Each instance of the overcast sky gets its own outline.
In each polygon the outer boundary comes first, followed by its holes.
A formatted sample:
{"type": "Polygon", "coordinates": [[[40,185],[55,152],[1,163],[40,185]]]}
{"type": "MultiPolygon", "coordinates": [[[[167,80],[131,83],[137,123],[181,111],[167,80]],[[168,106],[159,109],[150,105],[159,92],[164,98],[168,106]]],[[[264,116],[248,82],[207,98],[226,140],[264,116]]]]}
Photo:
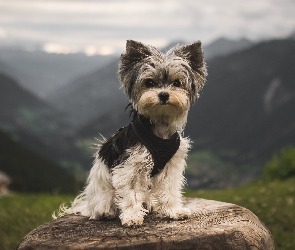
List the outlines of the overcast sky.
{"type": "Polygon", "coordinates": [[[198,39],[206,44],[220,37],[226,37],[236,39],[245,37],[254,40],[283,37],[295,32],[295,0],[153,0],[31,0],[0,0],[0,45],[16,45],[21,44],[31,48],[38,46],[50,52],[70,52],[83,51],[89,54],[98,53],[104,54],[119,52],[124,49],[126,39],[135,39],[159,47],[167,45],[170,41],[177,40],[192,42],[198,39]]]}

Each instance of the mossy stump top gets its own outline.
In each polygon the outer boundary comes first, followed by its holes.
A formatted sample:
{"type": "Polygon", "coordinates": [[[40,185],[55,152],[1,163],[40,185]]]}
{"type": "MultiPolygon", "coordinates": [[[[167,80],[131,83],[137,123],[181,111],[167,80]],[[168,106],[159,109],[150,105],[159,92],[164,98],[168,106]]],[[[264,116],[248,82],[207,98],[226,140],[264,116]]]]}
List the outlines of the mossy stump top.
{"type": "Polygon", "coordinates": [[[77,215],[69,215],[52,221],[38,227],[25,236],[17,248],[17,250],[41,249],[44,250],[50,249],[54,250],[97,249],[173,249],[224,250],[235,249],[240,250],[245,249],[266,250],[270,250],[274,249],[274,243],[269,231],[266,228],[253,213],[245,208],[233,204],[202,199],[194,198],[187,198],[184,205],[188,207],[193,211],[193,215],[189,219],[176,221],[165,219],[158,219],[152,213],[146,217],[143,225],[135,228],[127,228],[122,226],[119,220],[90,220],[85,217],[77,215]]]}

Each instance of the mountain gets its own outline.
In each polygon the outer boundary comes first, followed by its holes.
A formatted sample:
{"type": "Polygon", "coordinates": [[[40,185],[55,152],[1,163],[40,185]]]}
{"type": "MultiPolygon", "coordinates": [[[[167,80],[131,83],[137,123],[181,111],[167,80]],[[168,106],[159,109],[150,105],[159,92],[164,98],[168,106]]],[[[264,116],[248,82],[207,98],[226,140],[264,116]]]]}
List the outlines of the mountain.
{"type": "MultiPolygon", "coordinates": [[[[275,40],[263,42],[241,51],[228,55],[209,59],[207,63],[209,75],[207,83],[201,93],[200,97],[189,113],[185,134],[193,140],[193,148],[189,158],[189,167],[186,175],[190,188],[215,188],[235,186],[255,180],[260,175],[264,162],[283,147],[295,146],[295,87],[294,83],[295,75],[295,40],[275,40]]],[[[94,120],[80,129],[77,133],[81,138],[85,137],[90,138],[97,137],[99,131],[107,136],[111,135],[120,127],[126,125],[128,114],[123,114],[118,106],[117,115],[118,119],[114,120],[115,114],[110,112],[94,120]]]]}
{"type": "Polygon", "coordinates": [[[7,65],[4,69],[0,67],[0,72],[11,76],[19,82],[21,86],[29,90],[36,95],[43,98],[49,93],[62,86],[76,77],[87,73],[97,69],[108,63],[109,61],[113,60],[113,56],[100,56],[102,55],[88,56],[82,53],[70,54],[52,54],[41,51],[29,51],[18,49],[6,49],[2,48],[0,51],[0,59],[3,64],[7,65]]]}
{"type": "Polygon", "coordinates": [[[207,60],[216,57],[228,55],[236,52],[244,50],[254,45],[254,43],[253,42],[249,40],[244,38],[237,40],[233,40],[225,38],[220,38],[203,47],[205,57],[207,60]]]}
{"type": "Polygon", "coordinates": [[[295,40],[276,40],[263,42],[243,51],[226,56],[215,58],[208,61],[208,81],[201,94],[200,98],[190,113],[186,133],[195,140],[195,148],[216,150],[241,162],[256,162],[267,158],[274,152],[289,145],[294,145],[295,139],[295,118],[294,114],[295,100],[295,87],[294,83],[295,75],[295,40]]]}
{"type": "MultiPolygon", "coordinates": [[[[239,164],[260,164],[274,152],[289,145],[294,145],[295,137],[294,105],[295,95],[294,83],[295,76],[294,65],[295,43],[294,39],[284,39],[261,42],[250,47],[225,55],[221,55],[207,60],[209,74],[207,83],[195,105],[190,111],[185,134],[190,136],[194,140],[194,150],[206,150],[213,151],[223,159],[232,160],[239,164]]],[[[119,86],[116,74],[118,61],[116,60],[105,67],[96,71],[89,75],[77,79],[59,92],[52,96],[52,102],[66,112],[70,112],[73,116],[77,117],[79,128],[76,132],[77,140],[81,141],[99,137],[99,133],[108,136],[112,134],[119,128],[128,124],[128,113],[123,113],[128,101],[119,86]]]]}
{"type": "MultiPolygon", "coordinates": [[[[289,145],[294,145],[295,139],[295,119],[294,115],[295,99],[295,87],[294,83],[295,75],[295,43],[294,39],[266,41],[248,47],[247,42],[233,52],[221,46],[213,53],[221,55],[207,58],[208,70],[209,74],[207,83],[201,93],[200,97],[189,113],[188,122],[185,132],[194,142],[193,152],[210,152],[211,159],[211,153],[219,159],[206,165],[202,162],[191,170],[189,181],[203,187],[209,187],[227,186],[227,179],[218,172],[230,170],[235,184],[251,180],[260,173],[253,168],[260,165],[275,152],[289,145]],[[196,181],[196,176],[200,176],[200,171],[203,179],[196,181]],[[221,51],[229,53],[222,55],[221,51]],[[213,174],[204,176],[209,172],[213,174]]],[[[91,165],[81,155],[81,151],[76,145],[85,147],[86,143],[94,143],[94,137],[99,137],[100,133],[107,137],[114,133],[119,128],[129,123],[128,112],[123,112],[129,101],[120,87],[117,75],[118,58],[105,66],[75,79],[64,86],[52,92],[47,97],[51,105],[46,104],[41,100],[24,89],[20,85],[5,74],[0,74],[0,124],[2,128],[15,134],[32,148],[59,162],[64,162],[64,166],[69,167],[75,163],[84,161],[83,165],[87,168],[91,165]],[[67,117],[67,113],[74,117],[74,122],[67,117]]]]}
{"type": "MultiPolygon", "coordinates": [[[[117,76],[117,72],[119,60],[117,58],[103,67],[92,72],[92,73],[83,75],[75,79],[64,86],[59,88],[47,95],[46,100],[60,110],[69,114],[76,120],[77,125],[81,126],[85,125],[89,122],[97,120],[98,116],[103,116],[107,119],[113,120],[119,115],[109,114],[105,113],[107,108],[108,111],[116,110],[118,107],[122,107],[121,110],[128,104],[128,100],[121,90],[119,90],[119,81],[117,76]]],[[[211,44],[204,47],[205,55],[211,57],[229,54],[233,52],[238,51],[250,46],[252,44],[249,40],[243,39],[236,41],[222,38],[217,40],[211,44]]],[[[176,41],[161,50],[165,52],[172,47],[178,44],[185,44],[181,41],[176,41]]],[[[100,121],[105,122],[106,120],[100,121]]]]}
{"type": "Polygon", "coordinates": [[[45,103],[27,90],[21,87],[17,82],[7,75],[0,74],[0,128],[19,138],[19,140],[31,149],[48,158],[55,162],[79,162],[80,164],[88,162],[81,154],[80,150],[77,148],[73,139],[74,129],[70,119],[68,119],[66,115],[57,111],[49,105],[45,103]]]}
{"type": "Polygon", "coordinates": [[[127,126],[131,120],[131,118],[129,118],[129,112],[126,110],[124,113],[124,108],[121,106],[116,109],[111,110],[100,115],[91,120],[83,126],[79,127],[76,131],[76,138],[79,140],[83,140],[88,139],[86,140],[91,140],[94,138],[108,137],[115,133],[119,128],[127,126]]]}
{"type": "MultiPolygon", "coordinates": [[[[262,161],[268,157],[274,152],[282,147],[294,144],[295,138],[295,122],[294,117],[295,87],[294,83],[295,73],[294,68],[295,40],[276,40],[263,42],[247,49],[225,56],[216,57],[207,61],[209,74],[207,83],[204,88],[200,97],[190,111],[185,134],[190,136],[194,141],[194,149],[212,150],[227,158],[233,159],[238,162],[243,163],[262,161]]],[[[110,109],[101,115],[98,115],[77,131],[77,138],[89,138],[98,137],[99,133],[108,136],[114,133],[120,127],[125,126],[129,123],[128,113],[124,113],[122,103],[115,109],[110,109]]],[[[107,104],[102,108],[106,111],[107,104]]]]}
{"type": "MultiPolygon", "coordinates": [[[[254,45],[255,44],[251,41],[245,38],[235,40],[222,37],[215,40],[209,44],[203,44],[203,49],[206,60],[216,57],[228,55],[248,48],[254,45]]],[[[166,52],[171,48],[177,45],[187,44],[187,42],[180,40],[178,41],[174,41],[170,43],[169,44],[160,50],[165,53],[166,52]]]]}
{"type": "Polygon", "coordinates": [[[118,60],[114,60],[108,65],[91,73],[80,77],[69,83],[65,86],[58,89],[47,98],[47,101],[63,112],[67,113],[74,117],[77,124],[80,125],[86,124],[95,117],[101,116],[107,111],[111,111],[119,106],[122,111],[128,103],[128,99],[120,88],[118,77],[117,76],[118,60]]]}
{"type": "Polygon", "coordinates": [[[73,193],[79,190],[80,183],[74,179],[74,177],[68,173],[59,166],[53,163],[36,153],[26,148],[23,144],[12,138],[2,131],[0,129],[0,170],[5,172],[11,177],[12,181],[10,188],[15,191],[22,192],[47,192],[54,193],[58,192],[67,193],[73,193]]]}

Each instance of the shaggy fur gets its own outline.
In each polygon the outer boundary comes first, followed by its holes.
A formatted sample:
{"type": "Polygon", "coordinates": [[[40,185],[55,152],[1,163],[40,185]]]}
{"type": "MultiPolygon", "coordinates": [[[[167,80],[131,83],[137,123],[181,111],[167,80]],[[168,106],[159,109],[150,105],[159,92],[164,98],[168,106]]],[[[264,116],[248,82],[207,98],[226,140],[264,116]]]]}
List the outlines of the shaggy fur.
{"type": "Polygon", "coordinates": [[[185,126],[189,109],[197,97],[199,92],[204,85],[207,73],[200,41],[188,45],[175,47],[163,54],[153,47],[139,42],[128,40],[126,46],[126,52],[122,54],[119,67],[119,77],[132,106],[135,115],[133,122],[141,117],[147,122],[145,127],[166,143],[177,132],[179,146],[177,151],[173,151],[172,156],[160,171],[153,171],[155,166],[155,154],[150,154],[153,150],[138,139],[131,129],[131,124],[126,128],[121,129],[110,139],[103,141],[95,156],[95,161],[88,178],[87,184],[83,192],[77,196],[70,207],[61,207],[59,216],[72,213],[78,213],[91,219],[114,218],[118,216],[124,226],[142,225],[146,213],[153,212],[161,217],[168,217],[174,219],[181,219],[189,216],[190,212],[187,208],[183,207],[181,191],[185,182],[183,174],[186,164],[187,153],[190,147],[190,139],[182,137],[182,132],[185,126]]]}

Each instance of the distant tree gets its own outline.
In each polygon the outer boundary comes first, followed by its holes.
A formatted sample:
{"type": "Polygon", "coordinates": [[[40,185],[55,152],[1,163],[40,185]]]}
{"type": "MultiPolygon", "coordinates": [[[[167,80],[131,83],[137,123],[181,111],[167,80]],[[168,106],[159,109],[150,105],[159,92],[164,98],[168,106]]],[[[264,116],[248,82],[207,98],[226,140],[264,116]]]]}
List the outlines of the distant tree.
{"type": "Polygon", "coordinates": [[[268,180],[281,179],[287,179],[287,178],[295,176],[295,147],[289,147],[281,150],[279,154],[277,153],[273,155],[272,159],[267,162],[266,163],[264,169],[264,179],[268,180]]]}

